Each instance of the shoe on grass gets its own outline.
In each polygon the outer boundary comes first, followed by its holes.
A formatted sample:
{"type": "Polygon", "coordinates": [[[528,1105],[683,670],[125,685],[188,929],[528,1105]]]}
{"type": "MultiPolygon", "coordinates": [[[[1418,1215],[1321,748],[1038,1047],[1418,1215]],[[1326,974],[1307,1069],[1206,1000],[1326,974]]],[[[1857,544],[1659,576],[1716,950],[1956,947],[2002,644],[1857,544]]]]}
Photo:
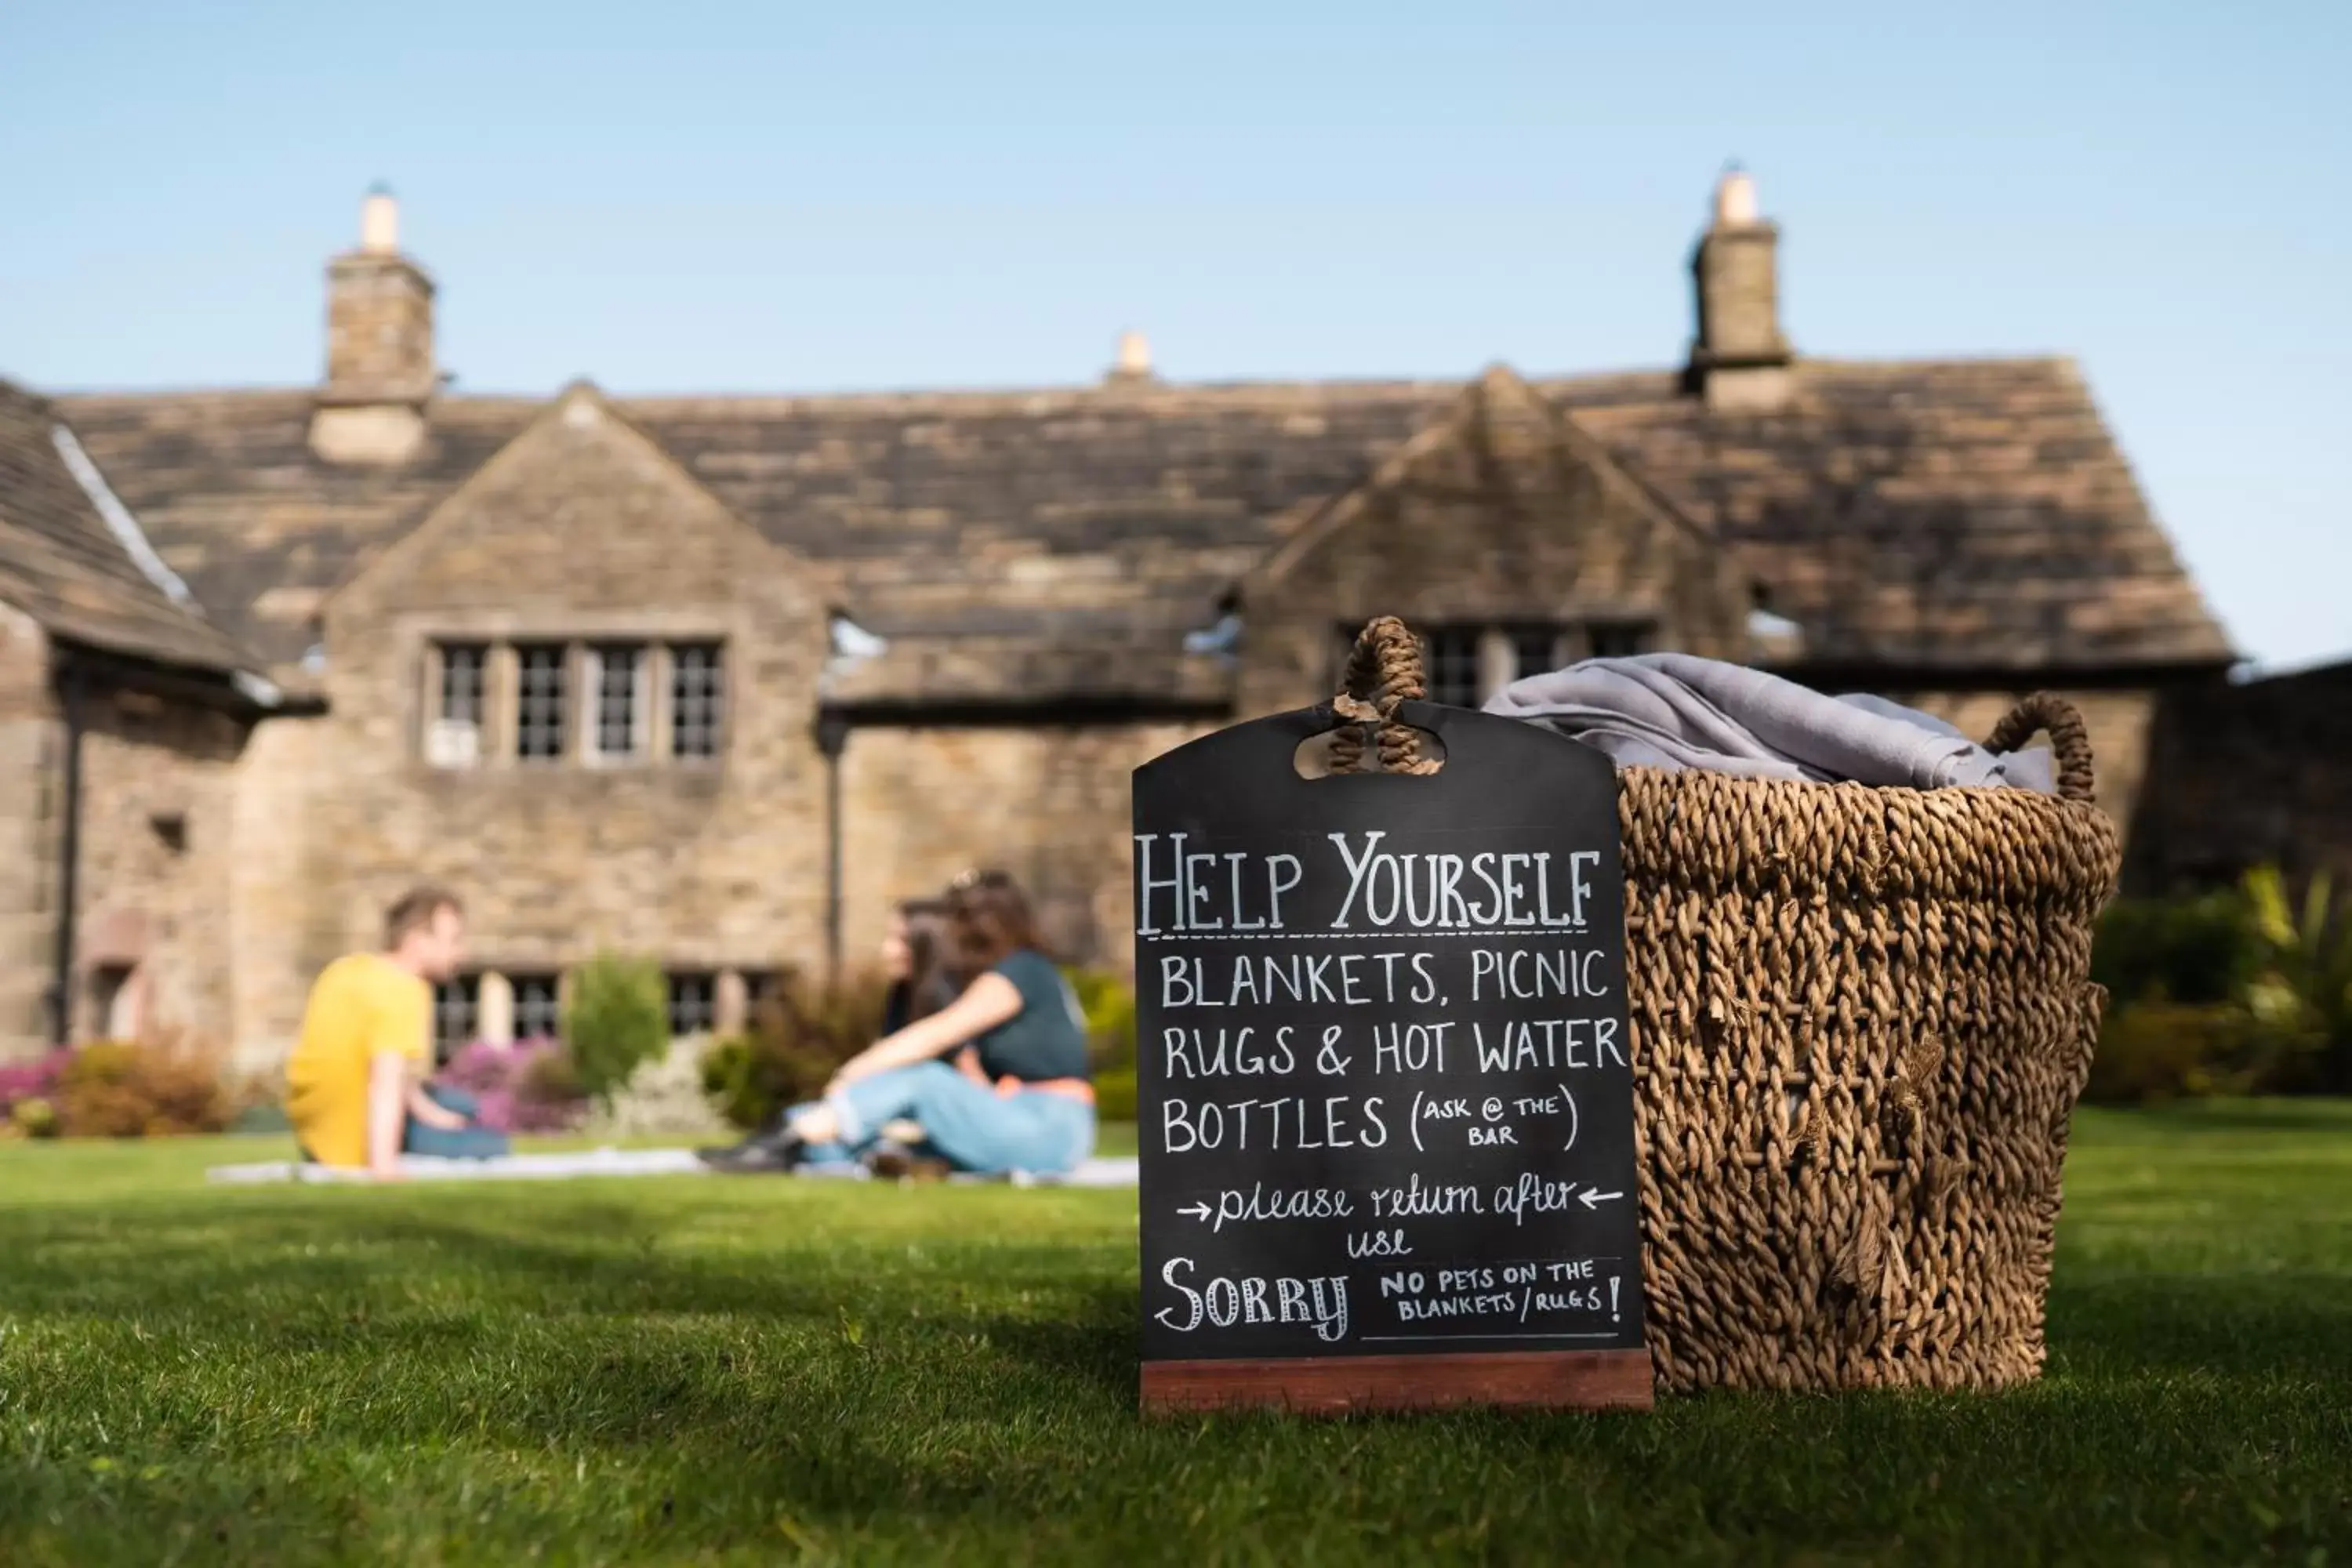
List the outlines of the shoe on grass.
{"type": "Polygon", "coordinates": [[[922,1154],[897,1143],[884,1143],[873,1151],[866,1163],[871,1173],[878,1179],[921,1182],[943,1182],[953,1171],[950,1163],[935,1156],[922,1154]]]}
{"type": "Polygon", "coordinates": [[[806,1162],[806,1143],[796,1135],[787,1132],[772,1139],[754,1139],[730,1149],[697,1152],[704,1165],[719,1173],[789,1173],[806,1162]]]}

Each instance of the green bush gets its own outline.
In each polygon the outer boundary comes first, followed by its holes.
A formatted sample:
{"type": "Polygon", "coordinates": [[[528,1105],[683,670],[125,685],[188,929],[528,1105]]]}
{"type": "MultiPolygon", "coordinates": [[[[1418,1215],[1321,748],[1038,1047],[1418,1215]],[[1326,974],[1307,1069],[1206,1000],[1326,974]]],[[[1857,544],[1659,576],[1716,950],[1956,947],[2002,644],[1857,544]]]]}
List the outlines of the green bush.
{"type": "Polygon", "coordinates": [[[2299,911],[2291,903],[2278,873],[2264,868],[2250,874],[2244,886],[2254,928],[2263,944],[2263,968],[2247,991],[2248,1010],[2263,1024],[2294,1039],[2309,1058],[2315,1086],[2336,1092],[2352,1091],[2352,900],[2340,909],[2326,873],[2315,876],[2306,886],[2299,911]]]}
{"type": "Polygon", "coordinates": [[[2109,989],[2111,1007],[2121,1010],[2145,1000],[2200,1006],[2238,1003],[2262,967],[2263,947],[2246,896],[2233,889],[2192,897],[2120,900],[2108,906],[2098,923],[2092,959],[2092,978],[2109,989]]]}
{"type": "Polygon", "coordinates": [[[1098,1120],[1106,1121],[1134,1121],[1138,1109],[1137,1068],[1130,1064],[1101,1071],[1095,1079],[1096,1108],[1098,1120]]]}
{"type": "Polygon", "coordinates": [[[819,1097],[837,1068],[877,1038],[890,985],[887,978],[874,972],[853,974],[837,986],[824,987],[795,973],[788,974],[773,994],[755,1009],[746,1032],[716,1043],[702,1059],[703,1086],[718,1112],[735,1126],[758,1127],[782,1107],[819,1097]]]}
{"type": "Polygon", "coordinates": [[[2309,1058],[2292,1041],[2234,1004],[2183,1005],[2162,1001],[2143,1001],[2110,1014],[2103,1025],[2084,1098],[2096,1104],[2147,1104],[2187,1098],[2292,1091],[2307,1086],[2309,1058]]]}
{"type": "Polygon", "coordinates": [[[562,1023],[563,1040],[580,1090],[607,1105],[642,1063],[665,1052],[670,1044],[665,978],[652,962],[602,952],[576,972],[562,1023]]]}
{"type": "Polygon", "coordinates": [[[2352,1090],[2352,910],[2339,909],[2325,875],[2313,878],[2297,905],[2273,868],[2252,871],[2237,889],[2190,897],[2119,901],[2102,919],[2094,951],[2093,975],[2111,992],[2086,1098],[2111,1102],[2135,1102],[2187,1096],[2352,1090]]]}
{"type": "Polygon", "coordinates": [[[1124,1067],[1131,1069],[1136,1058],[1136,1000],[1133,988],[1123,976],[1107,970],[1070,969],[1065,973],[1080,1005],[1088,1036],[1090,1061],[1097,1077],[1124,1067]]]}

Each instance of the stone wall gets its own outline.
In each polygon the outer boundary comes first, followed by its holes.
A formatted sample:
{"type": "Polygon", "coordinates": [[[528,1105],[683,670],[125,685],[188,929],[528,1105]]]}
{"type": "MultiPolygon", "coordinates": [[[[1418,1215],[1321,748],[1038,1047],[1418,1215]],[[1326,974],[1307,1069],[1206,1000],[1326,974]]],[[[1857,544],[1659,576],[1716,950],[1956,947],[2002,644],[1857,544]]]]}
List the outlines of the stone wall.
{"type": "Polygon", "coordinates": [[[2338,888],[2352,887],[2352,662],[2233,686],[2221,680],[2168,691],[2158,704],[2150,738],[2148,784],[2141,797],[2124,876],[2126,890],[2151,894],[2231,883],[2254,866],[2273,865],[2297,885],[2316,872],[2331,874],[2338,888]]]}
{"type": "MultiPolygon", "coordinates": [[[[238,1019],[231,984],[235,774],[247,729],[227,714],[142,691],[98,684],[82,697],[81,788],[71,1035],[84,1040],[124,1027],[177,1029],[206,1044],[233,1045],[238,1019]]],[[[55,973],[66,731],[52,680],[52,649],[37,626],[12,610],[0,608],[0,1061],[40,1053],[50,1040],[49,993],[55,973]]]]}
{"type": "MultiPolygon", "coordinates": [[[[2059,690],[2084,715],[2093,751],[2097,804],[2128,833],[2146,773],[2149,726],[2157,695],[2149,689],[2059,690]]],[[[1893,688],[1881,694],[1953,721],[1971,739],[1981,741],[2019,700],[2037,688],[2029,685],[2004,691],[1907,691],[1893,688]]],[[[2046,736],[2028,744],[2047,744],[2046,736]]]]}
{"type": "Polygon", "coordinates": [[[77,1039],[155,1028],[177,1030],[205,1045],[229,1047],[235,1039],[230,869],[234,858],[234,776],[247,726],[225,713],[180,704],[144,692],[120,690],[91,694],[85,706],[75,1016],[77,1039]],[[118,985],[130,988],[120,1007],[108,1007],[118,985]]]}
{"type": "Polygon", "coordinates": [[[1181,722],[1065,727],[865,729],[853,731],[843,756],[845,958],[854,967],[875,952],[894,906],[909,898],[936,895],[961,870],[983,866],[1009,870],[1031,891],[1049,941],[1068,959],[1129,969],[1133,960],[1130,897],[1131,769],[1208,729],[1181,722]]]}
{"type": "Polygon", "coordinates": [[[318,955],[338,950],[344,936],[336,902],[330,895],[334,862],[320,842],[316,816],[321,802],[343,786],[346,774],[362,771],[331,745],[334,730],[326,719],[313,716],[270,719],[256,727],[235,770],[227,917],[235,1057],[238,1066],[257,1070],[282,1060],[294,1043],[318,955]]]}
{"type": "Polygon", "coordinates": [[[56,770],[60,735],[47,681],[48,645],[38,625],[12,608],[0,605],[0,1062],[37,1054],[47,1047],[49,1026],[46,996],[53,971],[56,931],[56,770]]]}
{"type": "MultiPolygon", "coordinates": [[[[814,742],[814,686],[828,638],[823,584],[803,565],[740,523],[591,393],[566,397],[330,602],[326,616],[330,712],[310,737],[274,738],[250,771],[247,826],[266,839],[276,797],[306,801],[299,844],[279,844],[247,884],[251,948],[241,967],[247,1007],[277,1028],[300,1009],[300,980],[341,951],[375,943],[384,906],[416,881],[447,884],[466,900],[479,966],[514,973],[562,969],[605,946],[641,953],[679,969],[767,968],[782,955],[823,955],[826,847],[822,760],[814,742]],[[492,645],[721,642],[726,649],[725,740],[715,761],[667,757],[658,744],[628,760],[593,759],[583,752],[584,666],[572,663],[572,749],[561,760],[528,761],[515,756],[516,667],[510,653],[494,655],[480,760],[467,767],[429,764],[422,740],[437,694],[428,688],[436,642],[454,638],[492,645]],[[288,942],[299,944],[289,965],[275,954],[288,942]]],[[[646,694],[656,735],[666,696],[656,681],[646,694]]]]}

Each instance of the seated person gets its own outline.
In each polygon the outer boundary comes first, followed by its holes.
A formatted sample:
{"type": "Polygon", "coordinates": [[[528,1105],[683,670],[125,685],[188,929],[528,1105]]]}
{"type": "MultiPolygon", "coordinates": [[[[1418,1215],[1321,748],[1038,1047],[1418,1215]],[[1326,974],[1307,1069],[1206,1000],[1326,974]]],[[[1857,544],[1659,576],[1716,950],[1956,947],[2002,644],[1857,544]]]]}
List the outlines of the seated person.
{"type": "MultiPolygon", "coordinates": [[[[888,983],[881,1022],[881,1035],[887,1036],[936,1011],[953,999],[958,988],[947,964],[946,903],[934,898],[904,901],[892,914],[878,952],[879,967],[888,983]]],[[[781,1170],[774,1150],[792,1110],[782,1110],[736,1144],[698,1149],[696,1156],[708,1165],[735,1170],[781,1170]]]]}
{"type": "Polygon", "coordinates": [[[1083,1018],[1066,982],[1042,952],[1027,900],[1009,875],[986,871],[960,878],[948,900],[948,927],[955,968],[972,977],[954,1000],[878,1040],[840,1068],[821,1100],[791,1108],[780,1132],[742,1160],[713,1163],[727,1170],[774,1170],[866,1156],[884,1147],[886,1129],[903,1120],[919,1124],[927,1148],[955,1168],[976,1173],[1056,1173],[1071,1169],[1093,1151],[1096,1125],[1083,1018]]]}
{"type": "Polygon", "coordinates": [[[457,1091],[423,1086],[423,1072],[431,1061],[433,983],[449,977],[463,954],[463,914],[457,898],[437,889],[417,889],[400,899],[387,913],[384,951],[348,955],[327,967],[310,991],[299,1042],[289,1062],[287,1110],[305,1160],[331,1166],[366,1169],[379,1180],[396,1177],[400,1153],[483,1159],[509,1152],[506,1135],[474,1124],[472,1099],[457,1091]]]}

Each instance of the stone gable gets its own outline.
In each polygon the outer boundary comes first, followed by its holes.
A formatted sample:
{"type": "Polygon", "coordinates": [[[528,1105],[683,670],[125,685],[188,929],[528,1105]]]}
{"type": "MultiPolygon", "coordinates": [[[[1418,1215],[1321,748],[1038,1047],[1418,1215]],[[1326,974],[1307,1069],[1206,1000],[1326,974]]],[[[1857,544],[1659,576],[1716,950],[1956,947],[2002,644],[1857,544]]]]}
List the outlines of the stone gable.
{"type": "Polygon", "coordinates": [[[1557,628],[1552,652],[1559,660],[1594,650],[1594,630],[1717,657],[1743,658],[1750,585],[1732,553],[1643,489],[1608,453],[1517,376],[1498,368],[1465,393],[1449,416],[1391,458],[1371,479],[1311,516],[1243,583],[1242,607],[1247,627],[1240,708],[1252,714],[1306,705],[1328,696],[1344,632],[1380,614],[1396,614],[1424,633],[1446,629],[1477,639],[1484,689],[1498,684],[1513,628],[1557,628]]]}
{"type": "Polygon", "coordinates": [[[828,626],[823,579],[740,521],[588,388],[574,388],[407,535],[363,563],[326,606],[328,713],[319,744],[293,749],[248,783],[306,820],[305,846],[277,868],[278,884],[247,890],[287,910],[276,942],[299,945],[303,971],[372,940],[383,907],[411,881],[445,882],[466,898],[483,967],[543,973],[572,966],[604,946],[644,953],[688,970],[767,969],[821,951],[825,892],[823,766],[812,736],[828,626]],[[725,689],[716,756],[672,755],[673,680],[684,648],[720,649],[725,689]],[[451,647],[479,650],[478,752],[462,766],[428,755],[425,736],[441,713],[439,680],[451,647]],[[563,755],[532,758],[518,746],[524,649],[546,649],[562,671],[563,755]],[[596,754],[595,661],[617,648],[637,662],[631,754],[596,754]]]}

